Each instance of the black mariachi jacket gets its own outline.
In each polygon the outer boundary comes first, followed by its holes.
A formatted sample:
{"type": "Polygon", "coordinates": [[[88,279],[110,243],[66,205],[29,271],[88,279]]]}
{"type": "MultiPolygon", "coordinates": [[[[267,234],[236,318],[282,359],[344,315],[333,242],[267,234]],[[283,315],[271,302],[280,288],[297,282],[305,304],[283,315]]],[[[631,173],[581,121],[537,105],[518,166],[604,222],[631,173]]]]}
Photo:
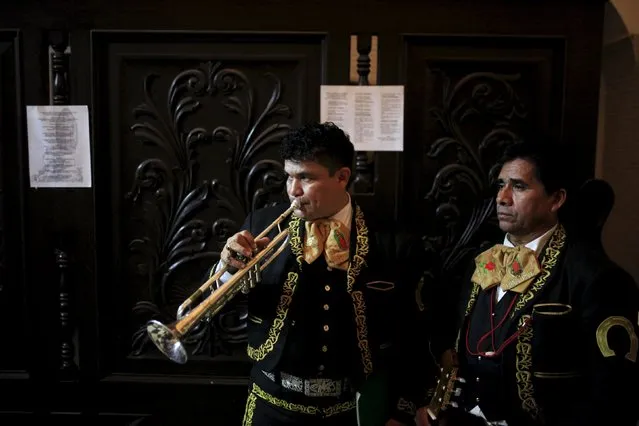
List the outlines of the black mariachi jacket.
{"type": "MultiPolygon", "coordinates": [[[[512,407],[509,424],[558,426],[573,425],[584,426],[610,424],[621,426],[635,426],[637,421],[639,396],[636,385],[639,375],[637,359],[639,324],[639,290],[631,277],[608,258],[600,247],[570,239],[563,226],[558,226],[539,257],[542,272],[517,301],[508,322],[509,336],[521,331],[516,340],[506,348],[502,355],[502,379],[509,388],[507,401],[503,401],[504,406],[512,407]]],[[[465,353],[464,337],[469,318],[481,289],[468,279],[462,293],[456,319],[449,318],[457,327],[453,333],[449,333],[447,344],[438,344],[440,354],[447,347],[455,346],[460,355],[465,353]]]]}
{"type": "MultiPolygon", "coordinates": [[[[416,300],[417,289],[424,269],[424,251],[420,240],[401,233],[381,233],[370,229],[362,211],[353,200],[353,216],[351,226],[351,263],[343,289],[352,298],[352,311],[350,320],[341,326],[352,329],[352,356],[343,362],[350,362],[356,383],[362,384],[371,374],[386,370],[390,378],[390,408],[393,418],[412,423],[416,407],[423,404],[426,390],[431,384],[427,382],[435,377],[433,373],[434,362],[429,352],[423,313],[420,309],[421,302],[416,300]]],[[[303,220],[293,217],[284,226],[288,226],[290,242],[285,249],[262,273],[262,281],[249,292],[248,355],[265,371],[275,370],[281,358],[294,315],[296,289],[305,264],[301,255],[305,229],[303,220]]],[[[259,210],[248,216],[242,228],[256,235],[274,221],[289,205],[280,205],[259,210]]],[[[271,239],[277,234],[277,228],[268,235],[271,239]]]]}

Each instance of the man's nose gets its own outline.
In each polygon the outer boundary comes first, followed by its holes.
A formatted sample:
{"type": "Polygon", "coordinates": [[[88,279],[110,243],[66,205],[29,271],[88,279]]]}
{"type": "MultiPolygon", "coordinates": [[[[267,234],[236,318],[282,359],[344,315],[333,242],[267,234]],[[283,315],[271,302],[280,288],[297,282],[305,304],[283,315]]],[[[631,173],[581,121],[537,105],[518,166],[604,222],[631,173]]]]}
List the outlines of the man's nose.
{"type": "Polygon", "coordinates": [[[289,196],[294,197],[298,197],[304,194],[303,193],[303,192],[301,184],[299,180],[297,179],[293,179],[289,182],[288,187],[288,192],[289,196]]]}
{"type": "Polygon", "coordinates": [[[498,205],[511,205],[512,203],[512,199],[511,192],[507,187],[503,187],[499,189],[499,190],[496,197],[496,201],[498,205]]]}

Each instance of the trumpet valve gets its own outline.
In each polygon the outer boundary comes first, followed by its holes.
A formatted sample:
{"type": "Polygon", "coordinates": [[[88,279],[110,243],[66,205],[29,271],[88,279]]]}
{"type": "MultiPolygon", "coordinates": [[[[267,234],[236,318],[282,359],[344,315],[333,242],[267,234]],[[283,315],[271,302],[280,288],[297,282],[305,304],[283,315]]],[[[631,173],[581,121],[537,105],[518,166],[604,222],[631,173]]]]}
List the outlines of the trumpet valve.
{"type": "Polygon", "coordinates": [[[248,294],[250,290],[250,279],[247,277],[241,279],[240,284],[241,292],[244,294],[248,294]]]}
{"type": "Polygon", "coordinates": [[[255,265],[254,270],[254,276],[253,287],[260,282],[261,282],[261,269],[259,265],[255,265]]]}

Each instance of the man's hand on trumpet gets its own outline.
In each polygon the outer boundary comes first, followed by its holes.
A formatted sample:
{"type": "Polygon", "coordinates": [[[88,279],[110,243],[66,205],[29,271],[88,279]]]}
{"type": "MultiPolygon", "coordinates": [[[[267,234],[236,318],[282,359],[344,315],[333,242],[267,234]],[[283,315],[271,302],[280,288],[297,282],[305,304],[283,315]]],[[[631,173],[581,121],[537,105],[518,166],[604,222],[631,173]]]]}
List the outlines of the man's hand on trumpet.
{"type": "Polygon", "coordinates": [[[231,267],[239,269],[245,267],[245,261],[253,257],[256,252],[267,246],[270,240],[267,236],[256,240],[248,231],[244,230],[235,234],[228,239],[225,246],[220,255],[221,261],[231,267]]]}

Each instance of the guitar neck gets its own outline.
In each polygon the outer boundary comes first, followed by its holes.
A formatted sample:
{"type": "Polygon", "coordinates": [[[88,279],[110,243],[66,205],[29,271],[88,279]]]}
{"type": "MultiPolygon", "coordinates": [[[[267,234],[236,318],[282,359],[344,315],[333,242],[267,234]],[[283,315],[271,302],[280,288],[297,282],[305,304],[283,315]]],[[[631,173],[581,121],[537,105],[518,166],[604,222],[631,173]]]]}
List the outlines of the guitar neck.
{"type": "Polygon", "coordinates": [[[427,407],[427,411],[432,420],[436,420],[439,416],[441,410],[450,404],[452,395],[455,390],[455,382],[457,378],[458,368],[456,367],[449,367],[451,368],[443,369],[437,382],[437,385],[434,393],[427,407]]]}

